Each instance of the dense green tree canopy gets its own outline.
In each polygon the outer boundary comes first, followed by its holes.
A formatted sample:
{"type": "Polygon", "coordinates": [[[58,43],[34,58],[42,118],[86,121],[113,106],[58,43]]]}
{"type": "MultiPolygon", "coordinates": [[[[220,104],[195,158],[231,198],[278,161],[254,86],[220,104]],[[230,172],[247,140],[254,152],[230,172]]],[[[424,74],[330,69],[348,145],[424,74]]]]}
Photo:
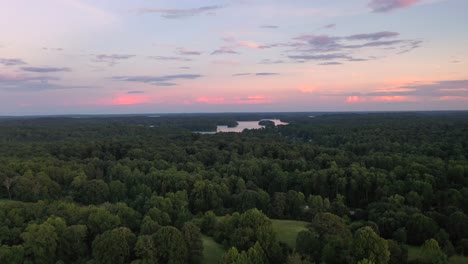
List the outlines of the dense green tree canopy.
{"type": "Polygon", "coordinates": [[[162,115],[158,118],[139,116],[0,118],[0,263],[156,263],[203,263],[201,234],[211,237],[228,251],[226,258],[231,263],[315,263],[405,263],[408,258],[407,244],[418,248],[424,244],[425,255],[444,264],[448,256],[468,254],[468,117],[465,112],[442,112],[414,113],[375,113],[341,114],[309,113],[162,115]],[[200,134],[191,131],[214,131],[217,125],[233,125],[242,120],[259,120],[274,117],[279,118],[290,125],[234,133],[200,134]],[[283,244],[270,219],[299,220],[309,223],[296,238],[296,248],[283,244]]]}

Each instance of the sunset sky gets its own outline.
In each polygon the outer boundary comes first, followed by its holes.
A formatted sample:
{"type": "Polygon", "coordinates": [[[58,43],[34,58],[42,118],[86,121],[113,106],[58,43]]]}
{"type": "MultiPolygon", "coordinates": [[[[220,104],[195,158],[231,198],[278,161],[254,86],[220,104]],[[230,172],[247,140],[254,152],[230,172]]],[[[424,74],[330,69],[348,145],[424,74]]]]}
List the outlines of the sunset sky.
{"type": "Polygon", "coordinates": [[[468,110],[468,0],[166,0],[0,0],[0,115],[202,112],[275,111],[365,111],[410,110],[468,110]]]}

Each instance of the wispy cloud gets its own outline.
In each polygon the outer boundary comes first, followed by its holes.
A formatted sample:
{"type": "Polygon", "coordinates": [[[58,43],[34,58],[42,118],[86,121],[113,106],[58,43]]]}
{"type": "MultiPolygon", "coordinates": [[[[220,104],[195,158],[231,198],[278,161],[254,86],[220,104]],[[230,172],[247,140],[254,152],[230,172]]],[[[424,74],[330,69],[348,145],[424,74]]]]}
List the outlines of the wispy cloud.
{"type": "Polygon", "coordinates": [[[323,90],[314,89],[310,91],[306,91],[299,89],[301,92],[327,96],[333,96],[346,97],[345,101],[349,103],[378,102],[397,102],[421,100],[455,100],[464,100],[468,99],[468,80],[443,80],[445,81],[422,82],[415,82],[401,85],[391,88],[379,89],[368,92],[355,92],[333,93],[329,93],[323,90]]]}
{"type": "Polygon", "coordinates": [[[379,31],[381,32],[365,33],[343,36],[317,35],[301,35],[293,39],[302,43],[304,45],[296,45],[293,49],[288,51],[288,53],[294,52],[301,54],[288,55],[289,58],[298,62],[328,60],[343,60],[352,62],[373,60],[380,58],[375,55],[366,55],[368,58],[363,58],[358,54],[361,52],[368,54],[371,49],[375,52],[383,53],[392,55],[406,53],[411,51],[421,46],[422,40],[394,39],[401,35],[397,32],[385,31],[379,31]]]}
{"type": "Polygon", "coordinates": [[[365,34],[357,34],[346,37],[346,39],[351,40],[372,40],[374,41],[379,40],[383,38],[392,38],[396,37],[400,35],[401,34],[397,32],[383,31],[382,32],[378,32],[365,34]]]}
{"type": "Polygon", "coordinates": [[[51,51],[55,51],[59,52],[65,50],[62,48],[56,48],[46,47],[42,47],[42,50],[51,51]]]}
{"type": "Polygon", "coordinates": [[[149,59],[163,61],[172,61],[187,62],[192,61],[192,59],[183,57],[173,56],[148,56],[147,58],[149,59]]]}
{"type": "Polygon", "coordinates": [[[328,66],[333,65],[342,65],[342,63],[338,62],[327,62],[323,63],[318,64],[320,65],[328,66]]]}
{"type": "Polygon", "coordinates": [[[232,105],[253,104],[267,104],[272,103],[272,100],[265,96],[261,95],[252,95],[254,96],[238,97],[234,98],[216,97],[211,97],[205,96],[197,98],[195,102],[205,104],[222,105],[232,105]]]}
{"type": "Polygon", "coordinates": [[[12,59],[0,58],[0,64],[4,65],[5,66],[12,66],[23,65],[27,64],[21,59],[15,58],[12,59]]]}
{"type": "Polygon", "coordinates": [[[183,55],[199,55],[203,54],[203,52],[194,50],[191,50],[183,48],[178,48],[177,51],[178,54],[183,55]]]}
{"type": "Polygon", "coordinates": [[[231,44],[235,47],[240,47],[254,49],[264,49],[271,48],[271,46],[255,42],[255,41],[246,40],[240,41],[233,38],[223,38],[223,41],[227,42],[231,44]]]}
{"type": "Polygon", "coordinates": [[[260,72],[262,73],[257,73],[254,75],[259,76],[268,76],[279,75],[279,73],[265,72],[260,72]]]}
{"type": "Polygon", "coordinates": [[[261,25],[260,28],[269,29],[278,29],[279,27],[280,26],[272,25],[261,25]]]}
{"type": "Polygon", "coordinates": [[[211,61],[212,64],[225,65],[232,66],[239,65],[239,61],[235,60],[215,60],[211,61]]]}
{"type": "Polygon", "coordinates": [[[223,46],[218,49],[214,50],[211,54],[211,55],[228,54],[238,54],[240,53],[236,51],[235,48],[226,46],[223,46]]]}
{"type": "Polygon", "coordinates": [[[224,8],[221,6],[214,5],[210,6],[204,6],[196,8],[186,9],[180,9],[172,8],[174,9],[166,8],[142,8],[135,11],[140,14],[153,13],[160,14],[162,18],[171,19],[176,19],[189,17],[206,14],[214,14],[218,10],[224,8]]]}
{"type": "Polygon", "coordinates": [[[127,94],[143,94],[146,92],[142,91],[128,91],[127,94]]]}
{"type": "Polygon", "coordinates": [[[85,88],[91,88],[88,86],[65,85],[54,83],[52,82],[57,81],[61,79],[60,78],[48,76],[35,76],[20,74],[0,74],[0,89],[11,91],[33,91],[56,90],[72,89],[85,88]]]}
{"type": "Polygon", "coordinates": [[[63,72],[70,72],[71,70],[70,68],[66,67],[22,67],[21,70],[28,72],[42,73],[46,73],[63,72]]]}
{"type": "Polygon", "coordinates": [[[259,64],[282,64],[286,62],[283,60],[274,60],[268,59],[264,59],[260,61],[259,64]]]}
{"type": "Polygon", "coordinates": [[[236,74],[231,75],[233,76],[244,76],[251,75],[251,73],[238,73],[236,74]]]}
{"type": "Polygon", "coordinates": [[[288,57],[295,60],[314,61],[324,61],[329,60],[344,59],[348,60],[352,58],[349,55],[341,53],[335,53],[331,54],[327,54],[309,55],[292,55],[288,57]]]}
{"type": "Polygon", "coordinates": [[[421,2],[421,0],[371,0],[368,4],[369,8],[374,12],[388,12],[392,11],[396,9],[406,8],[421,2]]]}
{"type": "Polygon", "coordinates": [[[106,63],[110,66],[114,66],[115,65],[120,61],[129,59],[134,57],[137,55],[123,54],[98,54],[97,56],[96,54],[93,60],[95,62],[102,63],[106,63]]]}
{"type": "Polygon", "coordinates": [[[178,85],[172,81],[181,80],[190,80],[197,79],[202,77],[202,75],[194,74],[178,74],[176,75],[153,76],[115,76],[111,78],[114,80],[130,82],[134,82],[145,83],[150,84],[156,86],[173,86],[178,85]]]}
{"type": "Polygon", "coordinates": [[[233,74],[232,76],[238,77],[241,76],[247,76],[251,75],[260,76],[268,76],[279,75],[279,73],[263,72],[259,72],[261,73],[241,73],[233,74]]]}

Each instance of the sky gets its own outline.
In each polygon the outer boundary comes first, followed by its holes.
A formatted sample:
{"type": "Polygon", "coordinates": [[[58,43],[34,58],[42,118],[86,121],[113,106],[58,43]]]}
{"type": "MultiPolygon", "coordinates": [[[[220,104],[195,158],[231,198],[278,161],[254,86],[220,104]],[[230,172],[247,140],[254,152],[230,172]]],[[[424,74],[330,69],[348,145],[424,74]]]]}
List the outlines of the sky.
{"type": "Polygon", "coordinates": [[[212,112],[325,111],[400,111],[423,110],[468,110],[468,15],[468,0],[165,0],[0,0],[0,115],[89,114],[212,112]]]}

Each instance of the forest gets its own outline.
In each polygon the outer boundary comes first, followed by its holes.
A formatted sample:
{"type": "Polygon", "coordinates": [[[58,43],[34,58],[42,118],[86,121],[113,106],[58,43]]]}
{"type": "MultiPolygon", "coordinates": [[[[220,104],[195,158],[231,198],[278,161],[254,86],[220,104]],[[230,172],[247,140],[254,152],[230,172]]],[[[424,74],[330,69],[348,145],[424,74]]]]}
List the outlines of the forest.
{"type": "Polygon", "coordinates": [[[108,116],[0,118],[0,263],[27,263],[148,264],[152,263],[289,264],[335,263],[366,264],[404,263],[421,264],[468,263],[468,112],[409,112],[405,113],[280,113],[207,114],[144,116],[108,116]],[[235,133],[200,134],[193,131],[216,131],[217,125],[235,126],[237,121],[256,120],[277,118],[290,124],[283,126],[268,125],[264,128],[235,133]]]}

